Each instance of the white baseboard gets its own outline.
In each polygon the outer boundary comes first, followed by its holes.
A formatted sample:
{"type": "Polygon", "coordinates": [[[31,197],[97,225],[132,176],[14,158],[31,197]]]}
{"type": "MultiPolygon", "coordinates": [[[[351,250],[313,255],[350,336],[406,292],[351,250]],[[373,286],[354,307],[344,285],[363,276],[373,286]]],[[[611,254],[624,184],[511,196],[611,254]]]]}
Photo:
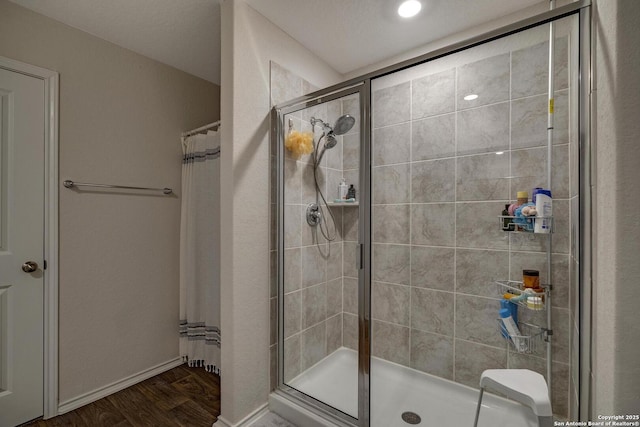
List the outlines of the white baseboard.
{"type": "Polygon", "coordinates": [[[232,424],[221,416],[220,415],[217,419],[217,421],[211,426],[214,427],[232,427],[232,424]]]}
{"type": "Polygon", "coordinates": [[[231,423],[222,416],[218,417],[217,421],[213,425],[213,427],[249,427],[257,420],[265,414],[269,412],[268,405],[269,404],[265,403],[252,412],[236,424],[231,423]]]}
{"type": "Polygon", "coordinates": [[[72,411],[80,407],[98,400],[138,383],[159,374],[179,366],[184,363],[181,357],[178,357],[127,377],[92,391],[60,403],[58,407],[58,415],[72,411]]]}

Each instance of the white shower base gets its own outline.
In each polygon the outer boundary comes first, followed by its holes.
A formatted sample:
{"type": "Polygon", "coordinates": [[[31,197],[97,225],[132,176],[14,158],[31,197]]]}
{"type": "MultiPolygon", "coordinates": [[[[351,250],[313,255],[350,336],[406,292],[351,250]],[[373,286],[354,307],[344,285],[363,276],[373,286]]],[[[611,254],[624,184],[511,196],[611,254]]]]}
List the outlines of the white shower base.
{"type": "MultiPolygon", "coordinates": [[[[401,419],[401,414],[406,411],[416,412],[422,419],[418,427],[463,426],[473,427],[479,390],[377,358],[371,358],[371,427],[404,427],[411,426],[401,419]]],[[[346,348],[341,348],[292,380],[288,385],[350,415],[357,416],[357,352],[346,348]]],[[[479,421],[479,427],[537,427],[537,419],[529,408],[500,397],[485,393],[479,421]]]]}

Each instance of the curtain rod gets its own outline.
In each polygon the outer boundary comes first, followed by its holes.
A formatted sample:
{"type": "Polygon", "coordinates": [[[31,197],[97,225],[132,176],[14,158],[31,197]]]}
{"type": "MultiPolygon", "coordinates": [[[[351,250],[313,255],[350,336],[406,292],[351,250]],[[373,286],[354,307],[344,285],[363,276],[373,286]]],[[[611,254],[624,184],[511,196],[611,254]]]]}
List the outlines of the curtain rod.
{"type": "Polygon", "coordinates": [[[71,180],[64,180],[63,183],[64,187],[69,188],[84,186],[93,187],[110,188],[121,189],[140,190],[157,191],[161,191],[165,194],[172,194],[172,188],[160,188],[138,187],[131,186],[113,185],[107,184],[85,183],[75,182],[71,180]]]}
{"type": "Polygon", "coordinates": [[[218,121],[205,125],[190,131],[184,132],[182,134],[182,138],[194,135],[206,130],[208,130],[220,126],[220,122],[218,119],[218,121]]]}

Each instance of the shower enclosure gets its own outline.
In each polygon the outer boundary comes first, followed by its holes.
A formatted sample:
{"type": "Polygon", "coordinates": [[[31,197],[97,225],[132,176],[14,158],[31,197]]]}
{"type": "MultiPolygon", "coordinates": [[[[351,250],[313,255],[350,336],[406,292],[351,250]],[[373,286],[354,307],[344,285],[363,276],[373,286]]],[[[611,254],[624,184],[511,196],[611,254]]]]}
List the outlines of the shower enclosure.
{"type": "MultiPolygon", "coordinates": [[[[403,426],[429,420],[430,425],[472,425],[480,375],[487,368],[527,368],[545,375],[555,415],[561,418],[579,418],[580,374],[581,318],[581,240],[586,224],[578,214],[585,211],[585,157],[587,150],[585,88],[580,79],[589,59],[579,41],[586,39],[588,6],[575,3],[492,34],[278,105],[273,111],[275,218],[277,288],[277,377],[275,394],[338,424],[366,426],[403,426]],[[503,334],[497,322],[505,287],[520,282],[523,269],[537,269],[546,290],[544,311],[518,307],[519,323],[528,345],[520,346],[503,334]],[[550,187],[553,195],[553,233],[503,231],[502,210],[516,199],[516,192],[550,187]],[[296,158],[284,141],[294,131],[311,138],[313,152],[296,158]],[[554,22],[552,68],[554,82],[549,103],[549,23],[554,22]],[[341,181],[355,189],[355,198],[341,200],[341,181]],[[548,141],[548,112],[554,116],[553,139],[548,141]],[[347,116],[352,127],[343,126],[347,116]]],[[[497,396],[487,396],[479,426],[535,426],[535,418],[527,408],[497,396]]]]}

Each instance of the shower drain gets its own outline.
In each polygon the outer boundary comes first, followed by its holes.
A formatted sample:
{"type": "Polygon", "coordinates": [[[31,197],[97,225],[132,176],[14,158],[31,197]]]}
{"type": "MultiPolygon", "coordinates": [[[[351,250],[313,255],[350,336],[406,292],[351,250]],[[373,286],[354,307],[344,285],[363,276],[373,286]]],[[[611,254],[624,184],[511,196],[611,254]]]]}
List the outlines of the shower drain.
{"type": "Polygon", "coordinates": [[[421,421],[421,417],[417,414],[416,413],[407,411],[407,412],[402,413],[401,417],[403,421],[409,424],[414,424],[412,425],[419,424],[421,421]]]}

